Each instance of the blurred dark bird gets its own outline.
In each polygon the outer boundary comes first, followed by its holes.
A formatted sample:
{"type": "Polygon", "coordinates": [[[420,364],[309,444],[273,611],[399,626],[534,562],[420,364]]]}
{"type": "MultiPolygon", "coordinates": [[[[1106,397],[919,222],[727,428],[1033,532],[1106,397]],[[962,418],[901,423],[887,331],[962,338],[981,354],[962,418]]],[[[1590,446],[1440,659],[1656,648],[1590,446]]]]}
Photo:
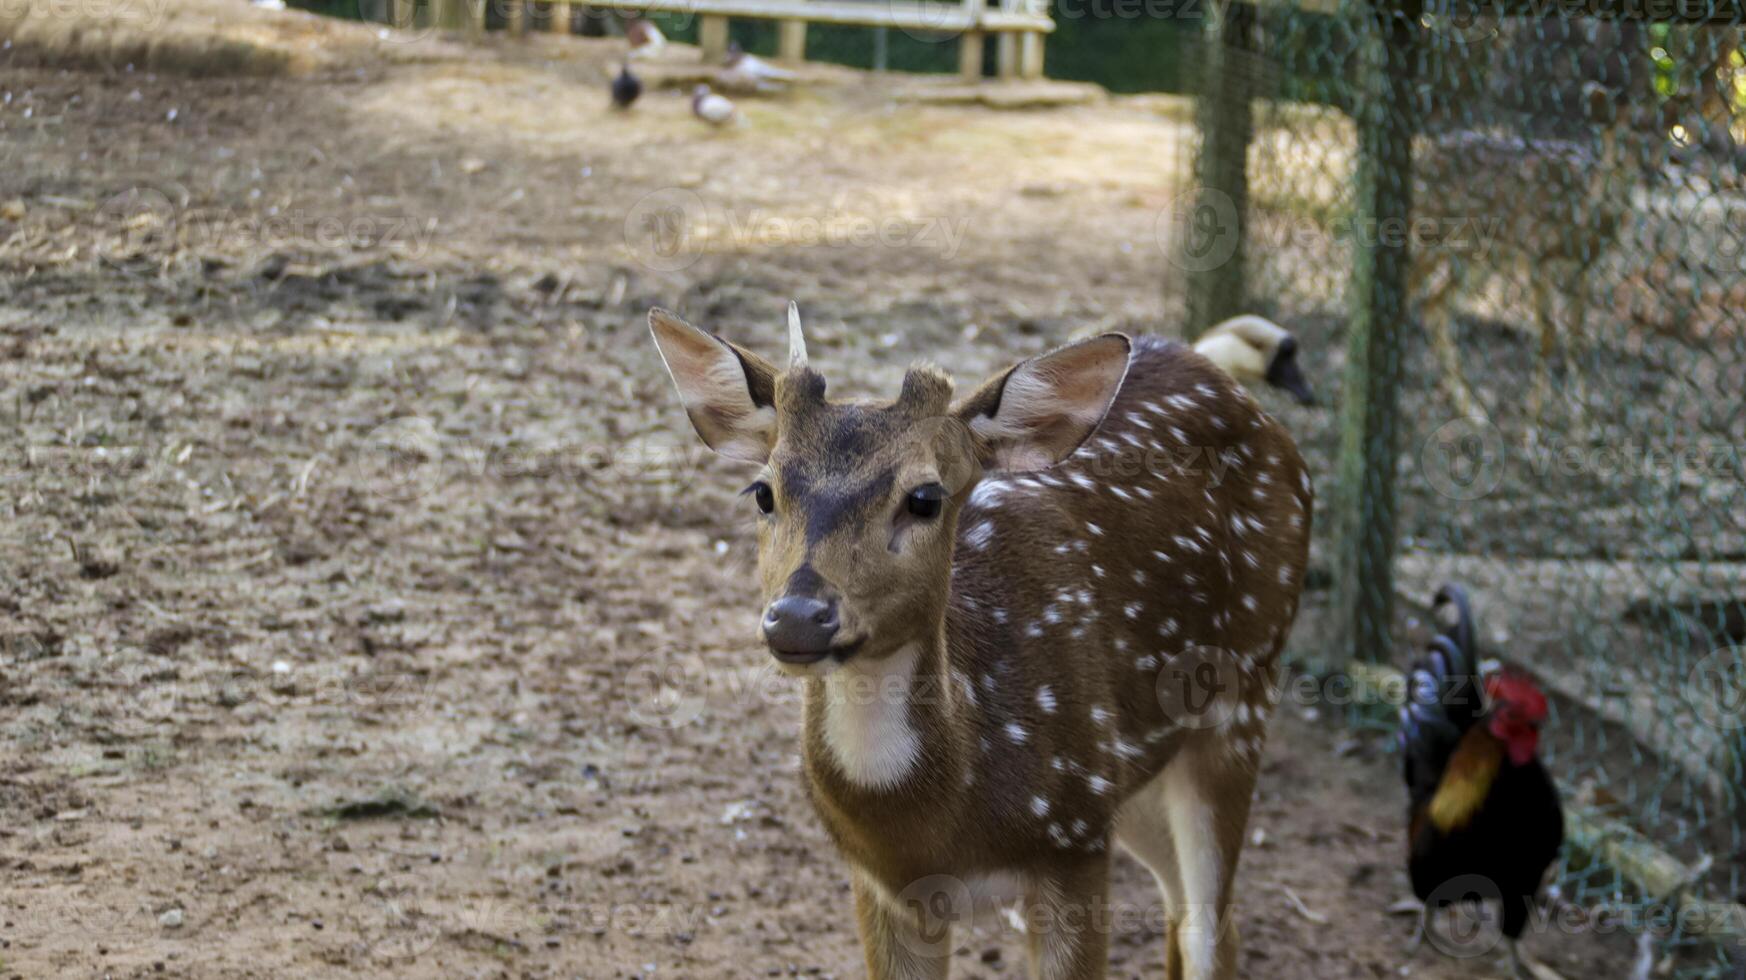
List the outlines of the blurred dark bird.
{"type": "Polygon", "coordinates": [[[694,90],[692,105],[693,115],[714,126],[724,126],[734,121],[737,116],[737,109],[732,101],[721,95],[712,92],[708,85],[698,85],[694,90]]]}
{"type": "Polygon", "coordinates": [[[628,63],[621,66],[621,71],[613,80],[610,87],[612,104],[616,108],[622,110],[627,109],[635,102],[642,92],[642,85],[639,79],[629,71],[628,63]]]}
{"type": "Polygon", "coordinates": [[[794,72],[779,68],[743,50],[737,42],[730,42],[722,71],[718,75],[718,80],[727,88],[746,91],[779,91],[798,77],[794,72]]]}
{"type": "Polygon", "coordinates": [[[1563,842],[1563,820],[1558,791],[1537,755],[1539,727],[1547,715],[1547,699],[1527,673],[1508,667],[1481,682],[1469,600],[1464,588],[1448,583],[1435,595],[1434,613],[1453,609],[1455,619],[1433,638],[1408,675],[1408,704],[1401,712],[1400,746],[1409,798],[1409,871],[1415,895],[1427,904],[1418,939],[1422,940],[1435,912],[1452,904],[1489,899],[1501,900],[1502,934],[1508,940],[1511,965],[1518,976],[1525,975],[1517,947],[1545,872],[1556,858],[1563,842]]]}
{"type": "Polygon", "coordinates": [[[654,23],[645,18],[637,17],[630,20],[626,23],[624,31],[629,47],[628,55],[632,58],[656,56],[663,50],[667,42],[662,32],[654,23]]]}

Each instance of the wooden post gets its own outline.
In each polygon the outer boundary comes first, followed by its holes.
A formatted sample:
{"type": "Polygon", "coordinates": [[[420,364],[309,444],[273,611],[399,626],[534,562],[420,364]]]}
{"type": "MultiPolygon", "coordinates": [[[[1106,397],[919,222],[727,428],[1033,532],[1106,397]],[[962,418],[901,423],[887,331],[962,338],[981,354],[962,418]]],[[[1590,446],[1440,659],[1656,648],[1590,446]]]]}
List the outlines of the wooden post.
{"type": "MultiPolygon", "coordinates": [[[[431,0],[431,23],[437,29],[470,32],[475,29],[476,22],[474,5],[467,0],[431,0]]],[[[482,12],[482,3],[478,7],[482,12]]]]}
{"type": "Polygon", "coordinates": [[[729,25],[728,17],[717,15],[706,15],[699,18],[698,41],[704,63],[710,65],[717,64],[725,57],[728,43],[729,25]]]}
{"type": "Polygon", "coordinates": [[[1203,47],[1202,88],[1196,99],[1196,122],[1203,138],[1196,169],[1198,196],[1179,225],[1191,238],[1184,247],[1233,251],[1216,261],[1210,251],[1190,266],[1186,294],[1186,333],[1191,339],[1218,322],[1246,311],[1245,262],[1247,203],[1247,153],[1253,137],[1253,98],[1259,58],[1254,50],[1255,10],[1249,3],[1226,0],[1213,6],[1208,28],[1218,33],[1203,47]]]}
{"type": "Polygon", "coordinates": [[[390,25],[397,29],[411,29],[415,27],[417,8],[418,4],[417,0],[390,0],[389,13],[390,25]]]}
{"type": "Polygon", "coordinates": [[[1039,79],[1043,73],[1044,36],[1040,32],[1028,31],[1020,35],[1019,74],[1022,79],[1039,79]]]}
{"type": "Polygon", "coordinates": [[[1396,655],[1391,636],[1394,601],[1393,570],[1397,508],[1395,490],[1401,426],[1397,403],[1410,266],[1407,234],[1412,202],[1412,137],[1417,121],[1414,81],[1419,43],[1420,0],[1374,0],[1379,37],[1361,46],[1360,84],[1354,104],[1358,151],[1354,226],[1357,232],[1350,292],[1353,304],[1349,320],[1334,538],[1341,548],[1339,581],[1346,584],[1341,598],[1349,617],[1342,631],[1355,660],[1381,662],[1396,655]]]}
{"type": "Polygon", "coordinates": [[[508,6],[506,11],[507,29],[512,36],[521,36],[526,33],[527,25],[527,0],[508,0],[508,6]]]}
{"type": "Polygon", "coordinates": [[[807,29],[807,22],[803,20],[782,20],[778,27],[778,58],[785,61],[800,62],[805,61],[805,52],[807,29]]]}
{"type": "Polygon", "coordinates": [[[959,74],[966,80],[977,80],[982,77],[983,69],[985,34],[979,29],[982,17],[986,7],[986,0],[964,0],[965,9],[970,18],[972,26],[963,33],[960,39],[959,74]]]}
{"type": "Polygon", "coordinates": [[[566,0],[550,0],[547,6],[549,12],[548,21],[548,31],[553,34],[568,35],[571,30],[571,8],[566,0]]]}
{"type": "MultiPolygon", "coordinates": [[[[1020,77],[1027,79],[1037,79],[1043,75],[1044,47],[1045,34],[1034,31],[1026,31],[1020,36],[1019,71],[1020,77]]],[[[1046,0],[1027,0],[1023,5],[1028,12],[1035,13],[1046,12],[1046,0]]]]}

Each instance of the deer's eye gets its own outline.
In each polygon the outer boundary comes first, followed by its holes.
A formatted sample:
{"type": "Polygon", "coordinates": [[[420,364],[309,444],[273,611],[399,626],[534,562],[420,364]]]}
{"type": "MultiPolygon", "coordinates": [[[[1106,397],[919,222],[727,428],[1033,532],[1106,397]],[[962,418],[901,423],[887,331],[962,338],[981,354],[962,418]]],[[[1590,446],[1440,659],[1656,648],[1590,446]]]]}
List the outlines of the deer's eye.
{"type": "Polygon", "coordinates": [[[922,519],[932,519],[940,514],[946,494],[945,487],[936,483],[930,483],[916,488],[909,493],[906,499],[906,509],[909,514],[922,519]]]}
{"type": "Polygon", "coordinates": [[[773,512],[774,506],[773,492],[769,484],[763,481],[756,481],[747,488],[743,493],[752,496],[760,512],[767,515],[773,512]]]}

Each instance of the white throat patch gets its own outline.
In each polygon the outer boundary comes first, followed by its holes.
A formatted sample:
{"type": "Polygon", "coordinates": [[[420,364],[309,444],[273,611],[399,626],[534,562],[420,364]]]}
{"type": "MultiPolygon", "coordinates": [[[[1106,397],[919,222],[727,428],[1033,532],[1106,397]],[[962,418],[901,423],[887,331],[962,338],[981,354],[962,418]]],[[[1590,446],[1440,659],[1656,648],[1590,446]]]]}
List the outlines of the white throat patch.
{"type": "Polygon", "coordinates": [[[865,789],[888,789],[902,782],[912,771],[920,754],[920,737],[909,717],[908,694],[923,647],[914,643],[876,664],[861,665],[853,661],[825,676],[822,727],[825,742],[837,766],[850,781],[865,789]]]}

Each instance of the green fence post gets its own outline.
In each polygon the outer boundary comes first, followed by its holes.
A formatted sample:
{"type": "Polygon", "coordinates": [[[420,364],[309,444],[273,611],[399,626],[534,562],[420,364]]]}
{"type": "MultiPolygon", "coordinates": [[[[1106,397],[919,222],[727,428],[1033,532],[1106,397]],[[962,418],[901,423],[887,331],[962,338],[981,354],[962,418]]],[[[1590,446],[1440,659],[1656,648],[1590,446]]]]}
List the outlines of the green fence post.
{"type": "Polygon", "coordinates": [[[1189,249],[1185,330],[1191,340],[1221,320],[1245,311],[1244,226],[1248,202],[1247,155],[1253,136],[1253,100],[1257,65],[1255,42],[1256,10],[1251,3],[1228,0],[1214,4],[1208,30],[1217,34],[1207,40],[1201,89],[1196,100],[1196,124],[1203,138],[1196,169],[1197,187],[1191,213],[1175,215],[1182,248],[1189,249]],[[1203,268],[1196,251],[1234,248],[1229,257],[1203,268]]]}
{"type": "Polygon", "coordinates": [[[1397,410],[1397,388],[1401,365],[1401,336],[1406,322],[1409,267],[1408,221],[1412,204],[1412,137],[1416,121],[1414,79],[1418,54],[1419,0],[1377,0],[1375,15],[1380,36],[1364,57],[1354,107],[1359,155],[1352,233],[1354,258],[1342,416],[1336,531],[1350,632],[1342,646],[1362,661],[1392,660],[1393,560],[1396,537],[1396,468],[1402,428],[1397,410]]]}

